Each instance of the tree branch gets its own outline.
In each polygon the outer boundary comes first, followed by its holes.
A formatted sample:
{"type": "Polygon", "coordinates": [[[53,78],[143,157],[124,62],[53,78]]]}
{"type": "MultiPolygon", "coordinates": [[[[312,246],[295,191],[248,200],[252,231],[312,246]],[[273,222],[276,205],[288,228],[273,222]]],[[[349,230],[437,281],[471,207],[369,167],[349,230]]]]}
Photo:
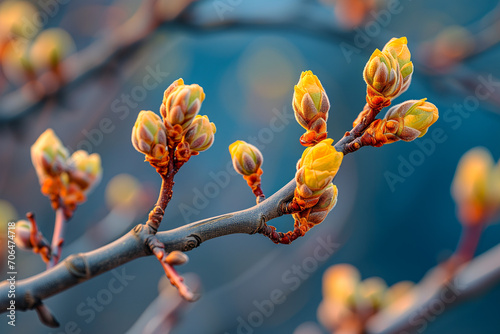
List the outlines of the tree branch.
{"type": "MultiPolygon", "coordinates": [[[[147,232],[146,225],[141,224],[119,239],[105,246],[90,252],[71,255],[51,269],[26,279],[18,281],[16,285],[16,309],[21,310],[33,309],[43,300],[74,286],[140,257],[148,256],[152,254],[146,243],[146,238],[151,235],[147,232]]],[[[235,233],[255,234],[265,222],[283,215],[283,207],[292,199],[296,181],[292,180],[272,196],[260,204],[245,210],[226,214],[192,223],[173,230],[156,233],[157,239],[165,245],[165,251],[169,252],[174,250],[187,251],[194,249],[207,240],[235,233]]],[[[6,281],[0,283],[0,312],[5,312],[9,304],[8,293],[8,285],[6,281]]]]}
{"type": "MultiPolygon", "coordinates": [[[[112,243],[90,252],[71,255],[54,267],[44,272],[17,282],[16,287],[16,308],[21,311],[35,308],[45,299],[92,278],[140,257],[153,255],[149,243],[151,239],[151,229],[149,221],[144,224],[137,225],[128,233],[112,243]]],[[[242,233],[253,234],[261,232],[261,228],[266,227],[265,223],[286,213],[286,205],[293,199],[296,182],[293,178],[289,183],[263,202],[248,209],[202,220],[169,231],[156,233],[157,240],[163,244],[165,253],[177,250],[185,252],[194,249],[207,240],[235,233],[242,233]]],[[[170,199],[173,175],[164,176],[158,203],[152,211],[153,216],[158,209],[162,209],[162,204],[170,199]]],[[[8,298],[8,281],[3,281],[0,285],[0,312],[6,312],[10,302],[8,298]]],[[[346,140],[346,136],[352,137],[352,129],[334,146],[337,151],[342,152],[352,139],[346,140]]]]}

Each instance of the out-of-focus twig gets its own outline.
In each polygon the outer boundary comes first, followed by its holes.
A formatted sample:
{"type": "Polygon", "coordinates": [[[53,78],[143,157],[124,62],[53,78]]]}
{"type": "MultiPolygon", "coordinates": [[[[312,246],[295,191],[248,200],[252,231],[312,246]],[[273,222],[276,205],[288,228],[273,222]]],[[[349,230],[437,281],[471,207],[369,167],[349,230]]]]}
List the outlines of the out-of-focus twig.
{"type": "Polygon", "coordinates": [[[367,334],[394,334],[426,327],[429,319],[433,319],[451,306],[475,296],[487,290],[500,282],[500,245],[498,245],[461,267],[452,280],[448,280],[448,271],[443,266],[439,266],[429,271],[419,284],[415,288],[415,295],[417,299],[410,308],[400,314],[395,314],[389,311],[383,311],[372,317],[367,324],[367,334]]]}
{"type": "MultiPolygon", "coordinates": [[[[148,306],[131,328],[127,332],[127,334],[134,334],[138,333],[145,334],[168,334],[176,325],[185,310],[190,304],[178,294],[175,288],[172,287],[165,276],[160,280],[159,287],[160,293],[156,299],[148,306]]],[[[195,292],[200,289],[201,283],[198,277],[194,274],[186,274],[185,277],[189,285],[195,292]]]]}
{"type": "MultiPolygon", "coordinates": [[[[93,71],[97,70],[115,56],[121,54],[146,38],[163,22],[173,19],[173,16],[161,9],[165,0],[143,0],[136,13],[120,26],[108,32],[104,32],[101,37],[88,47],[69,57],[60,64],[58,74],[51,71],[42,74],[36,81],[36,89],[32,89],[33,82],[28,83],[24,86],[3,96],[0,111],[0,122],[5,122],[17,119],[46,98],[57,93],[67,84],[77,81],[93,71]],[[60,76],[60,80],[56,80],[56,76],[60,76]]],[[[180,15],[184,9],[194,0],[178,0],[184,7],[176,7],[174,15],[180,15]]]]}

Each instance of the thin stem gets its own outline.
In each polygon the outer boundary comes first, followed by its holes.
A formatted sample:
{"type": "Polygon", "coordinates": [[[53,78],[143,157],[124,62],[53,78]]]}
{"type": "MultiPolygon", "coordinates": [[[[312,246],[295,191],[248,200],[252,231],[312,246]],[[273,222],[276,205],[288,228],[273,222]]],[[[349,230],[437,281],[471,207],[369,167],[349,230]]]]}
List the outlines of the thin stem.
{"type": "Polygon", "coordinates": [[[345,155],[354,151],[350,149],[350,144],[354,142],[357,138],[361,136],[366,129],[374,120],[377,115],[382,109],[373,109],[366,104],[362,112],[358,115],[359,123],[350,131],[346,132],[344,136],[334,145],[337,151],[341,152],[345,155]]]}
{"type": "Polygon", "coordinates": [[[50,260],[51,252],[50,246],[43,236],[38,230],[38,228],[34,214],[35,213],[29,212],[25,215],[30,222],[31,228],[30,238],[30,242],[33,247],[32,250],[35,254],[38,253],[41,257],[44,262],[48,265],[50,260]]]}
{"type": "Polygon", "coordinates": [[[59,261],[61,256],[63,243],[64,243],[64,238],[66,222],[66,218],[64,212],[64,207],[59,207],[56,211],[56,215],[54,231],[52,239],[51,248],[51,258],[47,265],[47,269],[54,267],[59,261]]]}
{"type": "Polygon", "coordinates": [[[455,252],[454,257],[458,259],[458,264],[462,264],[471,260],[474,256],[482,233],[484,224],[480,224],[470,225],[463,225],[461,237],[459,243],[455,252]]]}
{"type": "Polygon", "coordinates": [[[173,193],[172,189],[175,183],[173,180],[175,175],[178,170],[174,169],[175,164],[174,151],[170,149],[169,156],[169,161],[167,166],[156,167],[153,163],[151,165],[155,167],[162,178],[162,182],[160,191],[159,196],[154,208],[151,210],[147,224],[151,231],[151,234],[156,234],[163,219],[164,213],[166,208],[172,197],[173,193]]]}
{"type": "Polygon", "coordinates": [[[171,264],[167,263],[166,258],[166,254],[163,249],[155,248],[154,253],[157,258],[160,262],[164,270],[167,277],[172,285],[177,288],[180,294],[185,300],[190,301],[196,301],[198,298],[187,286],[184,282],[184,280],[177,272],[171,264]]]}

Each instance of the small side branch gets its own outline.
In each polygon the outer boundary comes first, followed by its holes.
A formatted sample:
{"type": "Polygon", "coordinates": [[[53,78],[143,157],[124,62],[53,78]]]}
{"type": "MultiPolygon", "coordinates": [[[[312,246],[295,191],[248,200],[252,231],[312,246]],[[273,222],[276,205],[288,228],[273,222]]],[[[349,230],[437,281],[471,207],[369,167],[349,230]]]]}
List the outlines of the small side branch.
{"type": "Polygon", "coordinates": [[[52,255],[49,262],[47,264],[47,269],[54,267],[58,263],[61,256],[63,243],[64,243],[64,237],[66,222],[66,218],[64,213],[64,209],[61,207],[56,210],[56,216],[54,229],[51,246],[51,253],[52,255]]]}
{"type": "MultiPolygon", "coordinates": [[[[72,255],[51,269],[26,279],[17,282],[16,291],[16,309],[21,310],[32,309],[45,299],[62,292],[74,286],[140,257],[153,255],[147,244],[148,237],[152,236],[147,232],[146,225],[138,225],[126,235],[105,246],[90,252],[72,255]]],[[[156,237],[163,244],[167,253],[174,250],[187,251],[194,249],[207,240],[235,233],[255,234],[265,222],[278,217],[282,215],[282,203],[292,200],[295,181],[291,181],[268,199],[260,204],[245,210],[226,214],[192,223],[169,231],[156,233],[156,237]]],[[[0,284],[0,312],[6,312],[10,301],[7,297],[8,285],[5,281],[0,284]]]]}

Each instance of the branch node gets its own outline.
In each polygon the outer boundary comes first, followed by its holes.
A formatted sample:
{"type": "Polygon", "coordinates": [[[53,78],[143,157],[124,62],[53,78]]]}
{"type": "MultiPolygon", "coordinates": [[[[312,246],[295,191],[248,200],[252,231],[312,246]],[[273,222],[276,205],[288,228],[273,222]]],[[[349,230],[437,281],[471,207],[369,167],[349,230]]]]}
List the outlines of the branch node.
{"type": "Polygon", "coordinates": [[[69,272],[75,277],[81,280],[85,280],[91,278],[92,276],[89,269],[88,263],[86,257],[79,253],[80,254],[75,254],[68,256],[67,260],[64,262],[69,272]]]}
{"type": "Polygon", "coordinates": [[[191,234],[189,235],[188,235],[186,243],[183,251],[189,251],[193,249],[198,247],[202,242],[202,240],[200,236],[196,234],[191,234]]]}

